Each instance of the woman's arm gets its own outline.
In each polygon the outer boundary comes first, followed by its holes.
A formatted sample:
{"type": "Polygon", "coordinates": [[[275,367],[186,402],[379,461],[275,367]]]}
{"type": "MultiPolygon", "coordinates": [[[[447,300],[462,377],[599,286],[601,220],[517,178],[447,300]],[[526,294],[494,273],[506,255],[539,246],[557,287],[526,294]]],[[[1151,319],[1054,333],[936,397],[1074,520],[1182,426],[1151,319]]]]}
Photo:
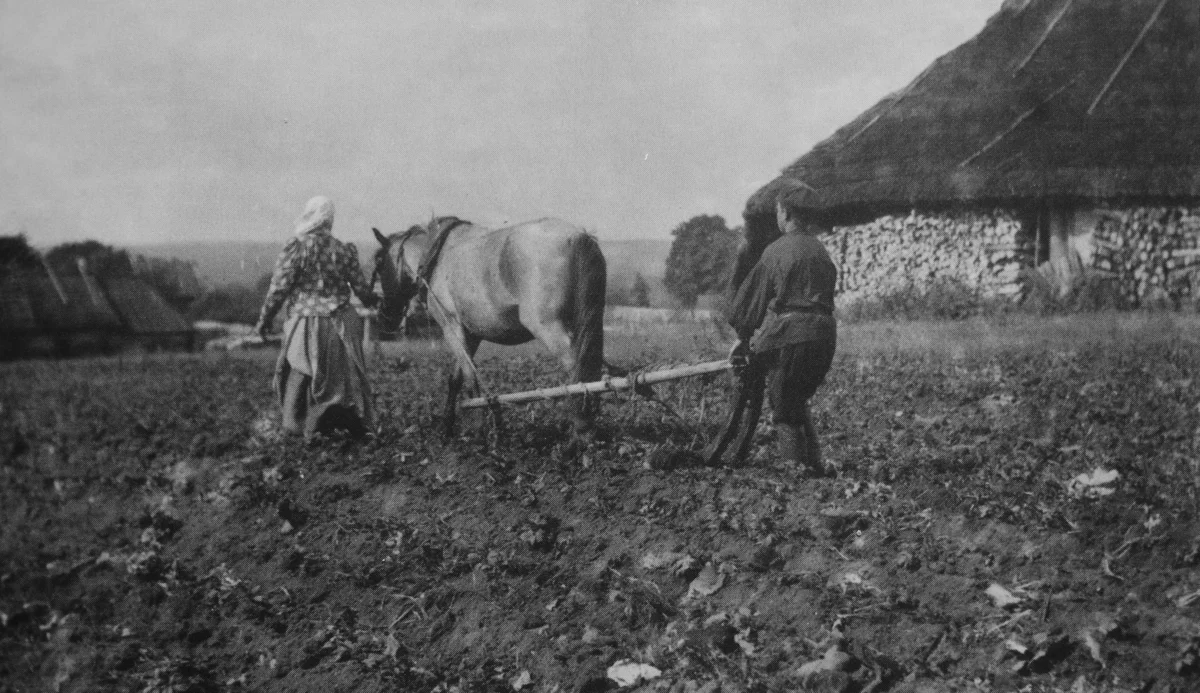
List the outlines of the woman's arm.
{"type": "Polygon", "coordinates": [[[373,292],[371,287],[363,278],[356,247],[348,242],[345,246],[346,259],[343,270],[344,280],[348,283],[351,289],[364,305],[369,308],[373,307],[378,303],[378,299],[373,292]]]}
{"type": "Polygon", "coordinates": [[[259,334],[264,335],[269,331],[276,315],[290,294],[295,285],[300,263],[300,240],[293,238],[285,247],[278,257],[273,273],[269,289],[263,303],[256,329],[259,334]]]}

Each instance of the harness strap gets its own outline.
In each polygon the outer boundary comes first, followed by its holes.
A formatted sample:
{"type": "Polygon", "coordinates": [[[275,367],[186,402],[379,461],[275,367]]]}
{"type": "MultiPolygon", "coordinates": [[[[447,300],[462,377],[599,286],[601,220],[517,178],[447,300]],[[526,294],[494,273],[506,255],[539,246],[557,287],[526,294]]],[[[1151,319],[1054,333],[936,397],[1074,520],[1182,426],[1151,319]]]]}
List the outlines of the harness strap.
{"type": "Polygon", "coordinates": [[[436,267],[445,244],[451,232],[459,226],[470,224],[469,222],[453,217],[448,217],[449,223],[445,227],[441,227],[441,222],[447,218],[436,219],[431,222],[429,231],[433,236],[433,240],[424,256],[416,274],[423,291],[427,291],[428,285],[432,279],[432,275],[436,267]]]}

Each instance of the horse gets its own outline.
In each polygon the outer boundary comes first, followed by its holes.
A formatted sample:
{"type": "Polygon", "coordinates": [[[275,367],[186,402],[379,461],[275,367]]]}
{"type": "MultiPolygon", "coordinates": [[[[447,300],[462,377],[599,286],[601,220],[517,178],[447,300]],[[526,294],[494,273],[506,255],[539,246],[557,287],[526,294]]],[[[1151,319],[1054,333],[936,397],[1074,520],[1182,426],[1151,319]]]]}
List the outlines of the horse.
{"type": "MultiPolygon", "coordinates": [[[[464,383],[474,394],[480,392],[480,381],[472,360],[482,340],[510,346],[538,339],[559,361],[573,382],[598,381],[604,367],[603,317],[606,297],[606,261],[594,236],[561,219],[546,218],[497,229],[486,228],[451,216],[434,218],[427,227],[415,226],[388,236],[372,228],[379,245],[375,255],[375,271],[384,293],[380,311],[381,330],[394,330],[405,315],[409,302],[421,291],[427,292],[426,302],[455,360],[449,379],[443,426],[445,436],[452,436],[456,422],[457,400],[464,383]]],[[[591,399],[585,396],[574,412],[576,433],[587,432],[595,412],[591,399]]],[[[498,407],[494,407],[495,425],[500,428],[498,407]]]]}

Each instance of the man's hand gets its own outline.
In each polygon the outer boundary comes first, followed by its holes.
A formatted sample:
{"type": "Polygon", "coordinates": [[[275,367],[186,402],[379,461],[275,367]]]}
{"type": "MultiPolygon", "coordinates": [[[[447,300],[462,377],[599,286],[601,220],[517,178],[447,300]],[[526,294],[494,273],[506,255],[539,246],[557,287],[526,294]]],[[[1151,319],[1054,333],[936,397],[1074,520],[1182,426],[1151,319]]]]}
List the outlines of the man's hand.
{"type": "Polygon", "coordinates": [[[728,360],[735,365],[744,365],[748,357],[749,353],[748,346],[744,340],[739,339],[731,346],[728,356],[728,360]]]}

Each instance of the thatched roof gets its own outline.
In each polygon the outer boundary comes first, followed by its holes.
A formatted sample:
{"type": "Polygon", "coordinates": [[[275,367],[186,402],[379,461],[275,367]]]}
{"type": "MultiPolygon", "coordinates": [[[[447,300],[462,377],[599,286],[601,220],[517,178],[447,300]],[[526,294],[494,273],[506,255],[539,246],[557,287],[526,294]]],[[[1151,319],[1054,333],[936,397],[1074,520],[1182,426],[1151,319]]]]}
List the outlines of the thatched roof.
{"type": "Polygon", "coordinates": [[[78,276],[58,278],[57,285],[43,272],[29,271],[11,274],[0,285],[0,332],[11,334],[34,332],[118,331],[122,328],[119,318],[106,297],[91,292],[84,279],[78,276]]]}
{"type": "Polygon", "coordinates": [[[111,277],[104,282],[107,295],[123,323],[134,335],[150,335],[168,333],[189,333],[193,328],[178,311],[166,302],[152,287],[137,279],[130,277],[111,277]]]}
{"type": "Polygon", "coordinates": [[[839,220],[862,219],[915,207],[934,208],[958,204],[1010,204],[1050,198],[1119,201],[1200,201],[1200,3],[1191,0],[1008,0],[977,36],[935,61],[907,87],[887,97],[813,148],[747,201],[747,216],[771,211],[775,196],[794,178],[818,189],[819,197],[806,196],[805,204],[831,212],[839,220]]]}
{"type": "Polygon", "coordinates": [[[10,274],[0,282],[0,335],[52,333],[102,332],[143,336],[167,333],[186,333],[192,331],[190,324],[149,286],[133,277],[113,277],[96,284],[94,278],[77,275],[51,278],[46,272],[25,271],[10,274]]]}

